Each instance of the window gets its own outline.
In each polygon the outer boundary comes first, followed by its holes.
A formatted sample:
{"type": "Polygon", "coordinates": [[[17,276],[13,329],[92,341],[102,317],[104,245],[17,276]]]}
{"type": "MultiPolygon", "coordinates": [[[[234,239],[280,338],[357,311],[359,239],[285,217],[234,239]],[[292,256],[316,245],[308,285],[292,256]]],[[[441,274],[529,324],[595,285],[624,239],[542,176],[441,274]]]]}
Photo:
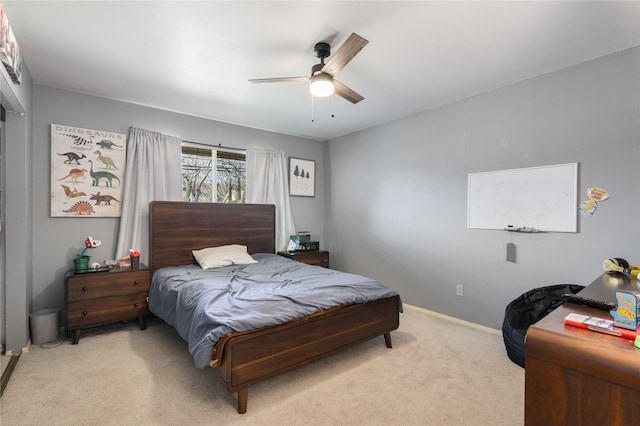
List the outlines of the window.
{"type": "Polygon", "coordinates": [[[183,143],[182,148],[182,189],[184,201],[199,202],[244,203],[246,191],[246,155],[244,151],[234,150],[226,150],[222,148],[215,149],[202,145],[189,144],[183,143]]]}

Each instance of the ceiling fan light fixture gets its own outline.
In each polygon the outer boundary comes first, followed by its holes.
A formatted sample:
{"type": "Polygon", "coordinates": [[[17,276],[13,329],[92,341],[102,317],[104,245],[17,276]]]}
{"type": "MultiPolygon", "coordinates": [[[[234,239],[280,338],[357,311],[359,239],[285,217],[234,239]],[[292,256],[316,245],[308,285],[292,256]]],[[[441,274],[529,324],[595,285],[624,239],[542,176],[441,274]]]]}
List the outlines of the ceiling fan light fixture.
{"type": "Polygon", "coordinates": [[[334,92],[334,86],[333,77],[328,74],[323,72],[319,72],[311,77],[310,92],[313,96],[322,97],[326,97],[332,95],[334,92]]]}

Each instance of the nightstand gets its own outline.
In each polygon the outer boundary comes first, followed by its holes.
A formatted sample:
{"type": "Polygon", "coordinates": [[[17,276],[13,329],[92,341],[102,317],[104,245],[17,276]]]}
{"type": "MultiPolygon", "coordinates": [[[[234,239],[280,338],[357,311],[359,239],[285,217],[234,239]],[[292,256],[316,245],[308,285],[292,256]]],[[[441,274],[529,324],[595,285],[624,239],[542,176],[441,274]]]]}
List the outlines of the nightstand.
{"type": "Polygon", "coordinates": [[[304,263],[329,268],[329,252],[322,250],[315,251],[287,252],[279,252],[276,254],[304,263]]]}
{"type": "Polygon", "coordinates": [[[149,314],[147,299],[150,283],[149,269],[144,265],[137,269],[133,269],[129,267],[115,267],[107,272],[96,272],[77,274],[70,270],[65,277],[65,288],[64,321],[66,330],[73,334],[73,345],[78,343],[82,329],[119,321],[137,318],[141,330],[146,329],[145,316],[149,314]]]}

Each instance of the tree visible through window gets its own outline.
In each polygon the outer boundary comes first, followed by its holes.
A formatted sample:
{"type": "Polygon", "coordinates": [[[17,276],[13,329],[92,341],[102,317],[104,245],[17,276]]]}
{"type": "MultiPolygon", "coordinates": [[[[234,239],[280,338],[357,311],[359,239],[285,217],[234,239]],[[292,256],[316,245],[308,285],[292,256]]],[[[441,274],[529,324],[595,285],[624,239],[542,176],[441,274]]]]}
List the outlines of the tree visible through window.
{"type": "Polygon", "coordinates": [[[205,146],[201,146],[182,144],[182,179],[183,201],[196,202],[244,203],[246,191],[246,166],[245,153],[241,151],[218,149],[212,149],[205,146]]]}

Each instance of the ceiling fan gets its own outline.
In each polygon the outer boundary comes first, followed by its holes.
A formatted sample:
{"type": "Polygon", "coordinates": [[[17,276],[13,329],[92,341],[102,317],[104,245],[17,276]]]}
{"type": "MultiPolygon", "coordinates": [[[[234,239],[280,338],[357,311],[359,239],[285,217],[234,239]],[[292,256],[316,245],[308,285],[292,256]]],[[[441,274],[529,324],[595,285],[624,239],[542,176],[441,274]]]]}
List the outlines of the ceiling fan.
{"type": "Polygon", "coordinates": [[[344,43],[325,64],[324,60],[331,55],[331,46],[325,42],[319,42],[315,44],[314,49],[316,57],[320,58],[321,62],[312,67],[310,77],[291,77],[252,79],[248,80],[253,83],[287,82],[294,81],[310,81],[310,91],[312,95],[321,97],[328,96],[334,93],[355,104],[363,100],[364,97],[338,81],[334,78],[338,72],[344,68],[361,50],[369,41],[356,34],[352,33],[344,43]]]}

